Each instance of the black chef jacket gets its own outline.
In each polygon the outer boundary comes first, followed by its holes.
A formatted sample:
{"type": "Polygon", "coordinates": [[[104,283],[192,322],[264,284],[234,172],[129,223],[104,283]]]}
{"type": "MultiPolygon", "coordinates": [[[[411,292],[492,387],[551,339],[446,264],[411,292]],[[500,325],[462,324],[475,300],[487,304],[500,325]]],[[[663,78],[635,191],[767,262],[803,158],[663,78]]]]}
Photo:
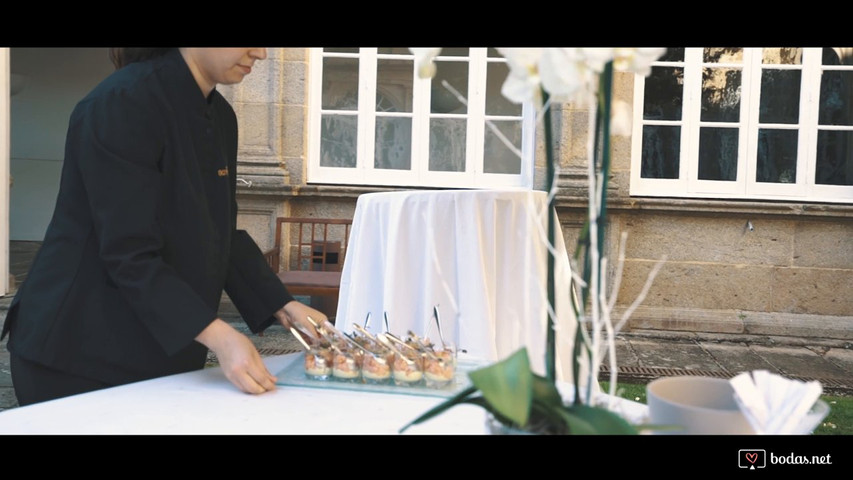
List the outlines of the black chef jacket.
{"type": "Polygon", "coordinates": [[[293,298],[264,261],[260,250],[247,233],[236,229],[236,175],[237,127],[235,112],[217,90],[205,97],[178,50],[153,60],[131,64],[111,74],[77,105],[70,118],[61,182],[54,214],[28,277],[10,306],[2,336],[11,331],[8,349],[20,357],[49,367],[116,385],[204,367],[207,349],[193,339],[215,319],[224,288],[253,332],[261,331],[274,321],[273,313],[293,298]]]}

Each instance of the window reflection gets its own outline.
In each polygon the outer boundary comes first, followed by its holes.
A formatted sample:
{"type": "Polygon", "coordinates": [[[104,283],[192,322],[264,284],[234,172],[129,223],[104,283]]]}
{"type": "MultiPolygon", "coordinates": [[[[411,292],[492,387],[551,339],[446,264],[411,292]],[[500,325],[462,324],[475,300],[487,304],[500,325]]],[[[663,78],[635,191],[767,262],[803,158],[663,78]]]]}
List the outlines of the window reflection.
{"type": "Polygon", "coordinates": [[[853,71],[842,71],[828,70],[823,72],[821,79],[819,114],[819,124],[824,125],[844,125],[849,126],[853,125],[853,89],[853,71]]]}
{"type": "Polygon", "coordinates": [[[712,47],[710,48],[705,48],[703,52],[703,61],[709,63],[741,63],[743,60],[743,48],[739,47],[712,47]]]}
{"type": "Polygon", "coordinates": [[[345,110],[357,110],[358,104],[358,59],[352,58],[343,58],[327,57],[323,59],[322,102],[322,109],[345,110]]]}
{"type": "Polygon", "coordinates": [[[822,65],[853,65],[853,47],[834,47],[832,48],[824,48],[822,52],[822,65]]]}
{"type": "Polygon", "coordinates": [[[503,115],[522,116],[522,105],[510,102],[501,92],[504,81],[509,73],[509,68],[505,62],[489,62],[487,66],[487,94],[486,115],[503,115]]]}
{"type": "Polygon", "coordinates": [[[429,171],[444,171],[465,172],[465,167],[467,128],[467,118],[431,118],[430,123],[429,156],[429,171]]]}
{"type": "Polygon", "coordinates": [[[456,92],[466,100],[468,96],[468,62],[436,61],[436,76],[432,79],[431,90],[431,113],[444,113],[467,114],[467,106],[457,96],[456,92]],[[444,86],[445,81],[450,88],[444,86]]]}
{"type": "Polygon", "coordinates": [[[321,121],[321,142],[320,165],[326,167],[356,168],[357,120],[356,115],[335,115],[323,114],[321,121]]]}
{"type": "Polygon", "coordinates": [[[324,52],[337,53],[355,53],[355,54],[359,53],[359,48],[355,47],[336,48],[334,47],[327,47],[323,49],[324,52]]]}
{"type": "Polygon", "coordinates": [[[815,183],[833,185],[853,185],[853,131],[828,131],[824,130],[818,132],[818,146],[815,183]]]}
{"type": "Polygon", "coordinates": [[[703,68],[702,99],[701,105],[702,109],[701,116],[701,121],[734,122],[739,121],[739,117],[741,94],[741,70],[730,68],[703,68]]]}
{"type": "Polygon", "coordinates": [[[408,47],[382,47],[377,49],[377,53],[380,54],[406,55],[412,55],[412,54],[408,47]]]}
{"type": "Polygon", "coordinates": [[[778,123],[795,124],[799,122],[800,89],[802,72],[798,70],[782,70],[764,69],[762,72],[760,98],[759,123],[778,123]]]}
{"type": "Polygon", "coordinates": [[[737,177],[738,139],[738,130],[734,128],[700,128],[699,153],[698,178],[704,180],[735,181],[737,177]]]}
{"type": "Polygon", "coordinates": [[[802,64],[802,48],[782,47],[784,48],[766,48],[762,49],[762,64],[777,64],[798,65],[802,64]]]}
{"type": "Polygon", "coordinates": [[[798,130],[759,129],[756,176],[755,180],[759,182],[782,183],[796,183],[796,172],[798,137],[798,130]]]}
{"type": "Polygon", "coordinates": [[[413,61],[409,60],[401,60],[379,59],[377,63],[377,111],[412,112],[412,106],[413,90],[412,83],[413,61]]]}
{"type": "Polygon", "coordinates": [[[375,148],[374,167],[382,169],[396,169],[407,170],[411,168],[412,119],[396,117],[377,117],[375,127],[375,148]]]}
{"type": "Polygon", "coordinates": [[[658,60],[666,62],[684,61],[684,53],[685,49],[683,48],[668,48],[663,56],[658,60]]]}
{"type": "Polygon", "coordinates": [[[643,129],[643,140],[641,174],[641,178],[654,178],[675,179],[679,178],[680,145],[681,127],[675,126],[667,126],[645,125],[643,129]]]}
{"type": "MultiPolygon", "coordinates": [[[[486,125],[485,130],[484,173],[519,174],[521,171],[521,158],[497,135],[486,125]]],[[[493,124],[513,146],[520,151],[521,147],[522,131],[522,125],[520,121],[492,121],[493,124]]]]}
{"type": "Polygon", "coordinates": [[[646,78],[644,89],[644,119],[653,120],[681,120],[683,96],[683,67],[653,67],[650,76],[646,78]]]}

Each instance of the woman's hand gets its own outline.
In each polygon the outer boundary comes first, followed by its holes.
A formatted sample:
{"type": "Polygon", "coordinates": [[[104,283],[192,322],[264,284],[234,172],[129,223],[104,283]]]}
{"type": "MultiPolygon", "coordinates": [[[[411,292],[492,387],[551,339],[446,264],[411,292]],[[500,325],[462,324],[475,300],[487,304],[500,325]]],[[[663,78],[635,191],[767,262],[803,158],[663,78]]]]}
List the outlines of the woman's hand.
{"type": "Polygon", "coordinates": [[[329,324],[327,316],[318,310],[294,300],[289,302],[281,309],[275,313],[276,317],[283,326],[288,329],[292,326],[309,335],[314,339],[319,339],[319,335],[307,317],[311,316],[311,319],[319,325],[329,324]]]}
{"type": "Polygon", "coordinates": [[[217,318],[197,336],[196,340],[203,344],[215,353],[226,377],[243,392],[257,394],[275,389],[276,378],[268,370],[263,362],[261,357],[251,340],[222,320],[217,318]]]}

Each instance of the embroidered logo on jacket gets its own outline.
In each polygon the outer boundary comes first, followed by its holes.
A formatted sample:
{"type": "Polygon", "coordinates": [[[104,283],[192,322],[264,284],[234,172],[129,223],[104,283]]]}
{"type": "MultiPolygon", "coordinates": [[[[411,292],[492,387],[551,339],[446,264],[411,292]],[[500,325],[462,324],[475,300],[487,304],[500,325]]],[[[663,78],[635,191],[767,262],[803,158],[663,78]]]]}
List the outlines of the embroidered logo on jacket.
{"type": "Polygon", "coordinates": [[[228,176],[228,167],[221,169],[218,170],[218,176],[223,177],[228,176]]]}

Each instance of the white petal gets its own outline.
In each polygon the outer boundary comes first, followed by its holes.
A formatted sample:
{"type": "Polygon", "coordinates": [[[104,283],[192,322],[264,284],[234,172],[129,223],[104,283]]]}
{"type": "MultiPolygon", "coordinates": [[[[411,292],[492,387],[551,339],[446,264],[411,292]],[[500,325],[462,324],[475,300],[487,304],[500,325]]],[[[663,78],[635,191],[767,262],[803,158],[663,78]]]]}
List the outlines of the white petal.
{"type": "Polygon", "coordinates": [[[611,119],[611,135],[624,136],[630,136],[632,132],[632,110],[631,105],[626,102],[621,100],[617,100],[612,104],[611,119]]]}
{"type": "Polygon", "coordinates": [[[577,56],[574,49],[566,49],[550,48],[545,50],[539,64],[539,69],[543,87],[549,94],[554,102],[564,102],[569,100],[582,83],[577,63],[577,56]]]}
{"type": "Polygon", "coordinates": [[[530,73],[535,71],[543,50],[542,48],[497,48],[498,52],[505,57],[511,70],[515,71],[520,74],[523,72],[530,73]]]}
{"type": "Polygon", "coordinates": [[[605,65],[614,58],[614,48],[582,48],[580,50],[586,64],[590,68],[597,73],[601,73],[603,70],[605,65]]]}
{"type": "Polygon", "coordinates": [[[533,102],[538,109],[542,104],[539,77],[534,75],[518,75],[510,73],[503,84],[501,92],[506,98],[515,103],[533,102]]]}
{"type": "Polygon", "coordinates": [[[441,48],[429,47],[431,48],[408,48],[414,54],[416,70],[420,78],[430,78],[435,75],[436,69],[434,62],[433,63],[434,58],[440,54],[441,48]]]}

